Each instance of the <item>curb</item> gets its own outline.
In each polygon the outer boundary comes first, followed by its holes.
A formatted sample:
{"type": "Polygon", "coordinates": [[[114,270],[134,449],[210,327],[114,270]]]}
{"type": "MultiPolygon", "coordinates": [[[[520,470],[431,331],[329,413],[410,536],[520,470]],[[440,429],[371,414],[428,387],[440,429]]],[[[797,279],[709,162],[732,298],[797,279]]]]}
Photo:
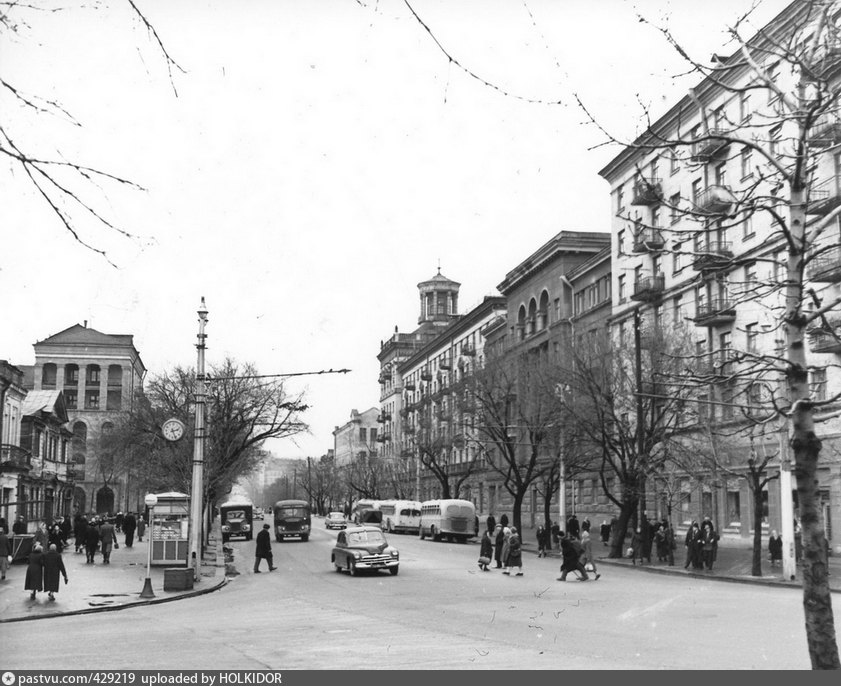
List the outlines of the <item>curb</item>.
{"type": "MultiPolygon", "coordinates": [[[[597,558],[598,565],[631,568],[650,573],[685,577],[710,581],[721,581],[725,582],[802,590],[802,581],[787,582],[783,580],[767,579],[760,577],[737,577],[729,575],[716,575],[685,571],[669,568],[642,565],[634,566],[608,558],[597,558]]],[[[831,593],[841,593],[841,589],[830,589],[831,593]]]]}

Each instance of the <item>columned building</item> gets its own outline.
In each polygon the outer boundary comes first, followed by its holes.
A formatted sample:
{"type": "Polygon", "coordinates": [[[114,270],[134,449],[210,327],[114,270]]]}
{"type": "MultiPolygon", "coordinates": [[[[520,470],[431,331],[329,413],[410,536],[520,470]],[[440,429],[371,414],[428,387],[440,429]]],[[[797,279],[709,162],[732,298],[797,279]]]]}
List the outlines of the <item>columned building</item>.
{"type": "Polygon", "coordinates": [[[119,417],[132,409],[138,393],[142,393],[146,369],[135,346],[131,335],[107,334],[88,327],[86,322],[82,325],[77,324],[34,344],[35,365],[26,368],[28,387],[36,391],[62,391],[72,434],[71,455],[75,476],[74,510],[103,513],[138,509],[143,507],[140,480],[121,456],[106,454],[100,449],[100,438],[111,430],[119,417]]]}

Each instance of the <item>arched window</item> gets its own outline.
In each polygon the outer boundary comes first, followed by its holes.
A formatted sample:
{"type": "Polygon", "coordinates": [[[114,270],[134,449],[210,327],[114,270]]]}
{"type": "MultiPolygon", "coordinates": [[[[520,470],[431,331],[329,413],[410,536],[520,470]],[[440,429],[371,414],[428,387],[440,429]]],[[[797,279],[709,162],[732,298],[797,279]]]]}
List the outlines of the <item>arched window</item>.
{"type": "Polygon", "coordinates": [[[527,336],[535,333],[536,328],[536,324],[537,304],[534,298],[532,298],[529,303],[527,326],[527,336]]]}
{"type": "Polygon", "coordinates": [[[537,326],[538,330],[545,329],[548,325],[548,319],[549,297],[548,290],[541,292],[537,315],[537,326]]]}
{"type": "Polygon", "coordinates": [[[518,312],[517,325],[517,332],[518,340],[523,340],[525,335],[526,321],[526,310],[524,305],[521,305],[518,312]]]}
{"type": "Polygon", "coordinates": [[[98,386],[100,382],[100,378],[101,370],[99,365],[93,364],[87,365],[86,374],[86,384],[91,385],[98,386]]]}
{"type": "Polygon", "coordinates": [[[55,388],[56,384],[57,370],[56,364],[52,363],[47,363],[43,365],[42,372],[42,388],[55,388]]]}
{"type": "Polygon", "coordinates": [[[78,384],[79,378],[79,368],[77,364],[67,364],[64,368],[64,382],[65,386],[74,386],[78,384]]]}

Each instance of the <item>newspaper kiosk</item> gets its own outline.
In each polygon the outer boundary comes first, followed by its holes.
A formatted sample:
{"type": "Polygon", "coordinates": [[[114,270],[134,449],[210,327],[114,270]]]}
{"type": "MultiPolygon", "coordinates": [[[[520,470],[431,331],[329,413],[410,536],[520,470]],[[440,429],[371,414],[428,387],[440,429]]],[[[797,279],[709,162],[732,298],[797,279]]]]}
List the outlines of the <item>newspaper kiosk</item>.
{"type": "Polygon", "coordinates": [[[190,499],[188,495],[176,492],[157,493],[157,503],[151,513],[151,524],[150,539],[152,547],[151,554],[151,565],[172,567],[178,565],[188,566],[189,556],[189,537],[190,499]]]}

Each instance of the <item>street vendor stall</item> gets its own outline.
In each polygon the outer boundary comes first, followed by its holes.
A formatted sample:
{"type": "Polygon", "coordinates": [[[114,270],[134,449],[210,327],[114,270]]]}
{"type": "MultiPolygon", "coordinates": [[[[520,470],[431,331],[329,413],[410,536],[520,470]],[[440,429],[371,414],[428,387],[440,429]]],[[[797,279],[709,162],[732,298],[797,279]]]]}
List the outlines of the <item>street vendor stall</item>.
{"type": "Polygon", "coordinates": [[[189,537],[190,499],[188,495],[176,492],[156,493],[157,502],[151,514],[151,520],[150,539],[152,547],[151,556],[151,565],[158,565],[172,566],[182,564],[187,566],[189,558],[189,537]]]}

